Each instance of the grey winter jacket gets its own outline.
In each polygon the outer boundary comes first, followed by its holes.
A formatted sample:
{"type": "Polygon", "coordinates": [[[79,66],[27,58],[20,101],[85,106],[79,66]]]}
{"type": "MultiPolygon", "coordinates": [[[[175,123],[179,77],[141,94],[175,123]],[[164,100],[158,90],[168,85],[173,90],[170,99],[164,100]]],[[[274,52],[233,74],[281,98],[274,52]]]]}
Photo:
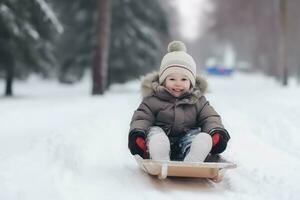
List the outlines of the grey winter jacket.
{"type": "Polygon", "coordinates": [[[133,115],[130,126],[130,132],[137,130],[147,131],[151,126],[159,126],[165,131],[168,136],[179,136],[189,130],[195,128],[201,128],[202,132],[210,133],[211,130],[217,128],[223,129],[224,128],[219,115],[205,98],[204,94],[207,88],[207,82],[202,77],[198,76],[196,78],[196,83],[194,88],[179,97],[174,96],[163,86],[159,85],[158,81],[159,77],[157,72],[154,72],[147,75],[143,78],[141,86],[143,96],[143,100],[133,115]]]}

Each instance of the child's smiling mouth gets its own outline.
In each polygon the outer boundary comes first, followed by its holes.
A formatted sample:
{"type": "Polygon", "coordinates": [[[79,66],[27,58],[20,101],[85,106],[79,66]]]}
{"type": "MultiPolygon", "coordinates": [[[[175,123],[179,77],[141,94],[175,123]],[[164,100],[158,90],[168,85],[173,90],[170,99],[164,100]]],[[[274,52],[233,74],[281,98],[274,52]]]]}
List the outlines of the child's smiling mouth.
{"type": "Polygon", "coordinates": [[[171,92],[177,97],[181,95],[184,91],[184,89],[172,89],[171,92]]]}
{"type": "Polygon", "coordinates": [[[182,89],[171,89],[175,92],[182,92],[184,90],[182,89]]]}

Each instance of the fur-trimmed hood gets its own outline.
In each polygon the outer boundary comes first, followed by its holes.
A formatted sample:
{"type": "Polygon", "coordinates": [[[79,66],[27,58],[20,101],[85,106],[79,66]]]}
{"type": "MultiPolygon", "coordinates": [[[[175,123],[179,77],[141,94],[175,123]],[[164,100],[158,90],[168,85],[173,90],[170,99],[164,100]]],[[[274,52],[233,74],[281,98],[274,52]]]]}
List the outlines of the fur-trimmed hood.
{"type": "MultiPolygon", "coordinates": [[[[142,96],[145,97],[152,96],[158,91],[160,87],[162,87],[159,83],[159,73],[156,71],[145,75],[142,79],[141,84],[141,88],[142,96]]],[[[204,78],[199,75],[197,75],[196,78],[195,86],[191,89],[192,97],[194,100],[198,99],[203,95],[204,95],[207,90],[208,85],[207,82],[204,78]]]]}

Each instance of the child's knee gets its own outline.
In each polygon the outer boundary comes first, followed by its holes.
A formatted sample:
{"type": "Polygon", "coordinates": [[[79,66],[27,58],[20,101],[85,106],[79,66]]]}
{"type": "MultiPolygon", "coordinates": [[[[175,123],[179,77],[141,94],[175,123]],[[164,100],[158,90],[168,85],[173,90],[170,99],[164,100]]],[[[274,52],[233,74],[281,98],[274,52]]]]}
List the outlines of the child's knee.
{"type": "Polygon", "coordinates": [[[192,145],[203,146],[204,148],[204,146],[208,148],[209,150],[212,146],[212,139],[210,135],[206,133],[202,132],[197,135],[195,137],[192,142],[192,145]]]}
{"type": "Polygon", "coordinates": [[[190,151],[185,158],[184,161],[193,162],[203,162],[209,153],[212,147],[212,139],[210,135],[206,133],[202,132],[197,135],[196,135],[191,144],[190,151]]]}
{"type": "Polygon", "coordinates": [[[155,126],[151,127],[150,126],[148,133],[148,137],[150,137],[154,135],[166,135],[164,131],[161,127],[155,126]]]}
{"type": "Polygon", "coordinates": [[[197,139],[200,140],[207,141],[208,143],[212,143],[212,139],[210,135],[209,134],[204,132],[200,132],[195,138],[199,138],[197,139]]]}
{"type": "Polygon", "coordinates": [[[169,160],[170,144],[169,138],[167,136],[163,130],[159,127],[151,127],[148,134],[147,139],[147,144],[149,152],[151,158],[155,160],[169,160]]]}
{"type": "Polygon", "coordinates": [[[155,126],[153,128],[152,126],[149,130],[147,138],[147,143],[150,144],[148,143],[153,143],[161,145],[167,145],[169,146],[170,144],[169,139],[166,134],[163,130],[162,128],[155,126]]]}

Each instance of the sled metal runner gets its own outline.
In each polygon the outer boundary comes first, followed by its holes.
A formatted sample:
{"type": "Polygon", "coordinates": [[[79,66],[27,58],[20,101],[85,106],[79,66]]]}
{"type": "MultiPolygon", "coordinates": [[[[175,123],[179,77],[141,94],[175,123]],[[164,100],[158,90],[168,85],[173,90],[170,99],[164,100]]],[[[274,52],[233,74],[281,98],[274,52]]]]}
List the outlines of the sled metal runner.
{"type": "Polygon", "coordinates": [[[202,163],[196,162],[169,161],[160,161],[148,159],[142,159],[140,156],[136,155],[135,158],[137,162],[142,169],[142,170],[151,175],[157,176],[161,179],[164,179],[169,176],[172,177],[187,177],[204,178],[208,178],[216,182],[221,181],[224,174],[225,170],[230,169],[236,168],[236,164],[227,161],[219,157],[212,157],[208,158],[208,161],[202,163]]]}

